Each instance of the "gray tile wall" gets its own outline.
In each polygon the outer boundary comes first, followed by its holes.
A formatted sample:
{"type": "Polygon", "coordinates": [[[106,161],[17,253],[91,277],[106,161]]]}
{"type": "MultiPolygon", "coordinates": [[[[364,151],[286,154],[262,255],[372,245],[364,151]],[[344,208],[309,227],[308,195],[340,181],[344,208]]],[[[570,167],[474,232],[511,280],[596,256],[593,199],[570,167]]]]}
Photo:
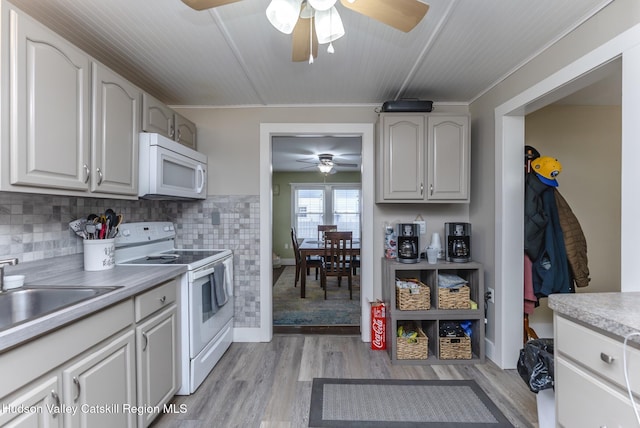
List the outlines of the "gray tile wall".
{"type": "Polygon", "coordinates": [[[82,240],[69,229],[69,222],[92,213],[100,214],[109,208],[124,215],[124,222],[153,221],[172,221],[177,227],[176,246],[186,248],[228,248],[234,251],[235,296],[235,327],[259,327],[260,316],[259,311],[259,196],[215,196],[203,201],[184,202],[139,200],[135,201],[0,192],[0,258],[18,257],[21,263],[59,256],[82,253],[82,240]]]}

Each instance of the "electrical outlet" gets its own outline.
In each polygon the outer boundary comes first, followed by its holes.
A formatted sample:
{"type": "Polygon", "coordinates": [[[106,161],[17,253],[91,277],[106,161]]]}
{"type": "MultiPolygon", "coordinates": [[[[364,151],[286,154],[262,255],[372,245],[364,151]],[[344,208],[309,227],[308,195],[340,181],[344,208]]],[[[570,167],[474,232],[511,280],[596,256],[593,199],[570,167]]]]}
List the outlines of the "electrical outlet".
{"type": "Polygon", "coordinates": [[[288,249],[289,248],[289,244],[287,243],[284,244],[284,249],[288,249]]]}
{"type": "Polygon", "coordinates": [[[487,289],[487,293],[489,293],[489,302],[494,303],[495,303],[495,290],[492,288],[488,287],[487,289]]]}

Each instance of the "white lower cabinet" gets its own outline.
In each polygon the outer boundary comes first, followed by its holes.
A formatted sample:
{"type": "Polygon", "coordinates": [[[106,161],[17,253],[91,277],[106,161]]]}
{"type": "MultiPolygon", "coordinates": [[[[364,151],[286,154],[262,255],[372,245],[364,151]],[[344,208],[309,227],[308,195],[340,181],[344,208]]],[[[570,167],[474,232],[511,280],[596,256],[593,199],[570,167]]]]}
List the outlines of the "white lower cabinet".
{"type": "Polygon", "coordinates": [[[162,411],[179,387],[180,369],[178,358],[179,335],[177,305],[177,280],[173,279],[36,339],[0,353],[0,427],[112,428],[147,427],[162,411]]]}
{"type": "Polygon", "coordinates": [[[59,390],[59,378],[56,374],[46,377],[11,397],[3,399],[0,411],[0,426],[4,427],[19,428],[43,428],[62,427],[62,417],[58,413],[46,411],[36,411],[40,409],[46,409],[51,406],[56,406],[60,404],[58,392],[59,390]]]}
{"type": "Polygon", "coordinates": [[[136,363],[137,367],[138,405],[146,411],[140,413],[138,417],[138,427],[146,427],[163,410],[163,406],[172,398],[179,386],[178,346],[177,311],[176,305],[172,304],[167,309],[139,324],[136,329],[136,337],[138,350],[136,363]]]}
{"type": "Polygon", "coordinates": [[[637,426],[634,410],[627,391],[623,361],[626,356],[628,369],[627,374],[635,401],[640,401],[640,350],[629,345],[625,350],[621,339],[614,338],[556,314],[554,318],[555,341],[555,365],[554,380],[556,411],[556,419],[559,426],[568,428],[579,427],[630,427],[637,426]]]}
{"type": "Polygon", "coordinates": [[[134,375],[135,371],[134,362],[135,347],[133,331],[129,331],[101,348],[82,357],[62,371],[63,388],[62,401],[65,406],[76,411],[63,413],[65,427],[84,427],[88,428],[99,427],[118,427],[127,428],[136,426],[135,413],[125,406],[135,407],[135,386],[134,375]]]}

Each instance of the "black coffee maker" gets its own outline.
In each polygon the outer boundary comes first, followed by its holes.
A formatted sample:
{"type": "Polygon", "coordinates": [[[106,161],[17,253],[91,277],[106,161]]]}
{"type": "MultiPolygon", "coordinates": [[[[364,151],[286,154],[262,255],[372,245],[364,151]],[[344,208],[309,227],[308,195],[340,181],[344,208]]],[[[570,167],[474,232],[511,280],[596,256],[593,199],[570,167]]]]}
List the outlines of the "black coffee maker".
{"type": "Polygon", "coordinates": [[[405,263],[419,263],[419,225],[412,223],[398,223],[397,250],[397,261],[405,263]]]}
{"type": "Polygon", "coordinates": [[[452,262],[467,262],[471,261],[471,246],[470,242],[471,236],[471,223],[445,223],[446,247],[446,260],[452,262]]]}

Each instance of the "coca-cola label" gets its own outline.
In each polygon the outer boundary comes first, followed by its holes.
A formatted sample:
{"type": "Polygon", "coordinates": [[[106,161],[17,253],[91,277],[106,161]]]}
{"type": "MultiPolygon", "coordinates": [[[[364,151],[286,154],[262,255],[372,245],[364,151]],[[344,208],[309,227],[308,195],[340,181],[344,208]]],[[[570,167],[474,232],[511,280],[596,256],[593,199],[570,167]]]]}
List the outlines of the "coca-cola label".
{"type": "Polygon", "coordinates": [[[371,335],[371,348],[374,350],[386,350],[386,313],[384,304],[377,304],[376,306],[372,306],[371,335]]]}

